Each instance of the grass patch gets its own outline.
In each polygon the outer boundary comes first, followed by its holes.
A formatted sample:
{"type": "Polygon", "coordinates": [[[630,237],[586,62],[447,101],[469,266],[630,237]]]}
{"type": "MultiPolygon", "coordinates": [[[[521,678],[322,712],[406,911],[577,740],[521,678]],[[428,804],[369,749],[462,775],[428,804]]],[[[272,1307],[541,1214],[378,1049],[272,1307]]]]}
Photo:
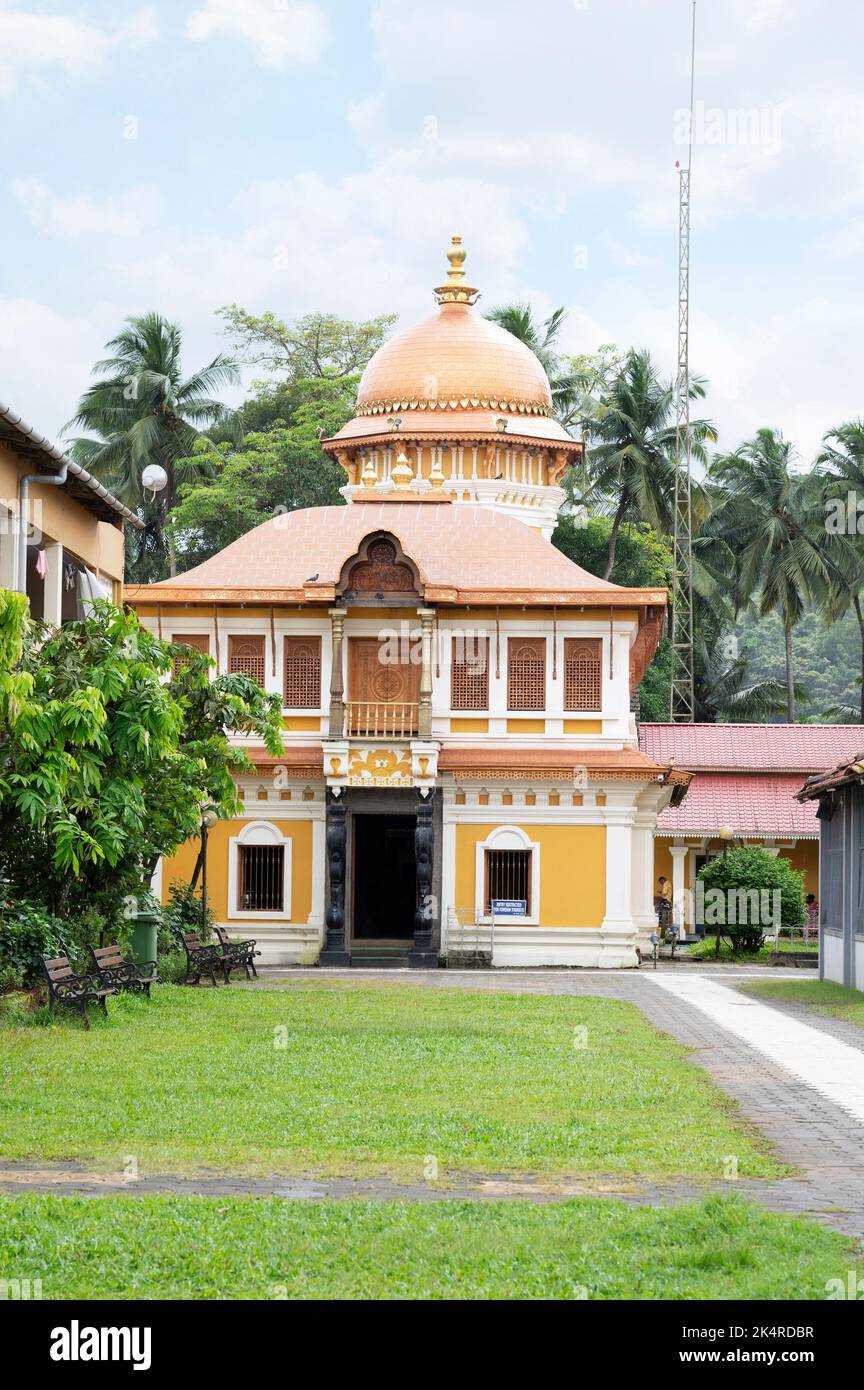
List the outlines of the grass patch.
{"type": "Polygon", "coordinates": [[[758,963],[767,963],[773,954],[804,954],[818,959],[819,948],[818,940],[812,940],[806,943],[799,939],[793,942],[785,938],[764,944],[758,952],[741,953],[733,954],[730,944],[725,940],[721,942],[721,948],[719,958],[716,953],[716,939],[712,936],[703,938],[700,942],[687,945],[681,953],[689,959],[709,961],[717,959],[724,962],[737,964],[758,963]]]}
{"type": "Polygon", "coordinates": [[[806,1005],[816,1013],[830,1018],[841,1019],[864,1028],[864,992],[849,989],[829,981],[792,979],[788,983],[779,980],[743,982],[738,986],[746,992],[769,1002],[774,999],[806,1005]]]}
{"type": "Polygon", "coordinates": [[[125,996],[110,1000],[108,1020],[95,1019],[88,1033],[72,1018],[41,1027],[19,1025],[0,1030],[0,1153],[7,1159],[74,1160],[91,1167],[119,1171],[132,1154],[142,1173],[206,1171],[249,1173],[387,1174],[421,1180],[425,1155],[435,1156],[443,1179],[455,1171],[660,1175],[722,1177],[724,1155],[736,1154],[741,1177],[770,1176],[785,1171],[766,1151],[760,1136],[744,1128],[733,1105],[675,1042],[659,1034],[631,1004],[594,998],[467,993],[343,982],[338,988],[305,981],[276,990],[155,988],[151,1001],[125,996]],[[576,1026],[586,1028],[586,1047],[573,1046],[576,1026]]]}
{"type": "Polygon", "coordinates": [[[573,1299],[821,1299],[828,1279],[845,1277],[856,1264],[850,1241],[807,1221],[772,1215],[736,1197],[716,1197],[670,1209],[628,1208],[618,1201],[583,1199],[545,1206],[523,1202],[378,1203],[347,1201],[318,1204],[244,1198],[118,1197],[90,1200],[73,1196],[0,1197],[0,1266],[9,1277],[40,1279],[45,1299],[573,1299]]]}

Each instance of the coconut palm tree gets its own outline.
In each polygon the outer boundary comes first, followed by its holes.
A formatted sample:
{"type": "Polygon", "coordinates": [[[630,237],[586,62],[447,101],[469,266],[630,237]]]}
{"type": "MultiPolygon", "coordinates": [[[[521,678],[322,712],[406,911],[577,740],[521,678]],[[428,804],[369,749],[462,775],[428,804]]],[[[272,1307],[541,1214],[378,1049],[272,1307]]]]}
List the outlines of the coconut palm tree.
{"type": "MultiPolygon", "coordinates": [[[[675,427],[672,421],[673,385],[662,380],[647,350],[628,349],[615,372],[606,379],[600,397],[585,404],[582,422],[589,432],[586,466],[590,487],[589,502],[608,512],[613,518],[604,576],[607,580],[614,566],[619,529],[625,520],[642,520],[660,532],[671,532],[673,520],[675,427]]],[[[705,444],[717,440],[716,430],[709,420],[699,419],[690,422],[690,457],[704,463],[707,459],[705,444]]],[[[703,399],[706,388],[702,378],[692,377],[688,391],[691,399],[703,399]]]]}
{"type": "MultiPolygon", "coordinates": [[[[178,485],[201,475],[193,457],[203,428],[227,420],[231,413],[212,393],[240,379],[235,364],[222,354],[187,379],[181,374],[181,330],[155,312],[128,318],[122,331],[105,346],[110,355],[95,364],[94,374],[100,378],[82,396],[75,415],[66,428],[80,427],[90,433],[71,440],[70,455],[95,475],[128,506],[139,511],[148,529],[140,535],[141,555],[149,544],[164,553],[166,549],[165,521],[176,500],[178,485]],[[144,497],[140,475],[148,464],[162,465],[169,482],[154,501],[144,497]]],[[[169,537],[170,573],[176,574],[176,563],[169,537]]]]}
{"type": "Polygon", "coordinates": [[[813,505],[811,484],[793,471],[794,449],[779,431],[763,428],[731,454],[714,457],[709,471],[710,489],[714,506],[703,530],[725,543],[736,557],[733,584],[734,604],[738,611],[752,600],[760,617],[776,611],[784,627],[786,680],[786,712],[789,723],[796,721],[796,690],[793,667],[792,634],[807,605],[838,575],[828,556],[813,505]]]}
{"type": "Polygon", "coordinates": [[[826,587],[821,587],[817,599],[822,614],[829,622],[838,619],[851,607],[854,611],[859,628],[861,693],[859,709],[854,716],[864,724],[864,538],[858,530],[858,502],[864,507],[864,420],[846,422],[825,434],[816,466],[814,483],[825,534],[822,542],[837,568],[826,587]]]}

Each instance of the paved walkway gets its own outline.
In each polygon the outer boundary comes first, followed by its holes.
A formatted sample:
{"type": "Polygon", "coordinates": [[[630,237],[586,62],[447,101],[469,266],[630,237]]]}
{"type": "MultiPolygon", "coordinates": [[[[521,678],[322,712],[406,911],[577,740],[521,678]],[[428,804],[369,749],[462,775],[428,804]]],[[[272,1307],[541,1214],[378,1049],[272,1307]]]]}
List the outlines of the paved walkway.
{"type": "MultiPolygon", "coordinates": [[[[665,1205],[713,1190],[739,1191],[777,1212],[811,1215],[842,1232],[864,1240],[864,1030],[858,1040],[837,1038],[832,1030],[736,991],[736,982],[767,977],[763,968],[673,966],[637,972],[485,971],[345,971],[344,975],[357,983],[367,980],[424,988],[599,996],[635,1003],[653,1024],[692,1050],[693,1057],[738,1104],[745,1119],[763,1132],[779,1158],[800,1170],[800,1176],[769,1182],[627,1184],[615,1176],[547,1186],[528,1175],[453,1175],[446,1189],[423,1184],[404,1186],[385,1180],[259,1180],[227,1175],[205,1180],[154,1176],[131,1185],[111,1176],[94,1176],[67,1164],[35,1171],[22,1164],[0,1168],[0,1190],[140,1194],[157,1191],[189,1195],[268,1195],[315,1200],[351,1196],[382,1200],[494,1199],[508,1196],[545,1202],[580,1195],[614,1195],[633,1203],[665,1205]]],[[[274,970],[258,981],[238,988],[278,988],[282,980],[326,978],[310,970],[274,970]]],[[[344,973],[327,971],[328,981],[344,973]]]]}

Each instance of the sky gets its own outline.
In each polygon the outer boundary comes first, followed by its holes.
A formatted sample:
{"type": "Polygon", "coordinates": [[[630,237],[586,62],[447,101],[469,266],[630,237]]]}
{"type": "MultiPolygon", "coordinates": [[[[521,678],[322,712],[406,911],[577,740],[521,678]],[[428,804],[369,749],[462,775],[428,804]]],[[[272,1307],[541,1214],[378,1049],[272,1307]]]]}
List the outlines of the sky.
{"type": "MultiPolygon", "coordinates": [[[[405,325],[431,312],[451,233],[464,237],[468,279],[482,290],[481,308],[527,299],[540,317],[566,305],[565,351],[587,353],[606,343],[647,347],[671,376],[676,348],[678,160],[687,161],[691,0],[240,0],[0,0],[0,398],[51,439],[60,439],[105,344],[129,314],[156,310],[181,325],[187,374],[230,347],[215,309],[229,303],[291,319],[315,310],[358,319],[392,311],[405,325]]],[[[864,7],[856,0],[697,0],[690,364],[711,383],[705,410],[729,450],[763,424],[782,429],[808,467],[827,428],[863,414],[864,218],[864,7]]]]}

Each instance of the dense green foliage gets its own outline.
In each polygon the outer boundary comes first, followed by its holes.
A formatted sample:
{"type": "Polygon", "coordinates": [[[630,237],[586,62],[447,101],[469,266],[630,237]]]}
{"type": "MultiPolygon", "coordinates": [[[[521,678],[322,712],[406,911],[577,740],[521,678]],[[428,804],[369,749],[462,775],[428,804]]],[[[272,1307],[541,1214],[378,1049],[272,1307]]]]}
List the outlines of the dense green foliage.
{"type": "Polygon", "coordinates": [[[65,934],[62,921],[48,913],[40,904],[24,899],[2,895],[0,899],[0,990],[33,986],[38,977],[38,955],[53,957],[66,952],[65,934]]]}
{"type": "Polygon", "coordinates": [[[275,419],[265,430],[247,433],[238,446],[225,442],[213,447],[203,446],[196,456],[203,470],[200,480],[180,487],[180,503],[173,512],[171,522],[181,569],[188,569],[213,555],[257,525],[300,508],[340,505],[344,502],[338,490],[346,482],[344,470],[322,451],[319,439],[335,433],[350,416],[357,378],[307,383],[307,400],[295,410],[290,424],[275,419]]]}
{"type": "Polygon", "coordinates": [[[93,910],[113,921],[127,896],[140,892],[159,859],[199,831],[201,806],[212,806],[220,817],[236,814],[239,804],[231,773],[249,765],[246,754],[228,742],[228,729],[259,734],[276,756],[282,751],[280,701],[243,676],[224,676],[210,682],[208,659],[187,649],[188,664],[166,683],[176,650],[142,628],[135,617],[101,601],[87,619],[52,630],[27,618],[16,596],[0,590],[0,651],[9,663],[0,678],[0,877],[15,897],[34,899],[64,919],[80,919],[93,910]]]}
{"type": "Polygon", "coordinates": [[[658,1209],[589,1198],[543,1204],[526,1201],[391,1202],[251,1200],[240,1197],[119,1196],[102,1198],[35,1196],[0,1197],[0,1263],[21,1278],[39,1279],[46,1299],[514,1300],[823,1300],[831,1278],[845,1288],[850,1270],[858,1272],[861,1260],[847,1239],[812,1222],[767,1213],[733,1195],[658,1209]]]}

